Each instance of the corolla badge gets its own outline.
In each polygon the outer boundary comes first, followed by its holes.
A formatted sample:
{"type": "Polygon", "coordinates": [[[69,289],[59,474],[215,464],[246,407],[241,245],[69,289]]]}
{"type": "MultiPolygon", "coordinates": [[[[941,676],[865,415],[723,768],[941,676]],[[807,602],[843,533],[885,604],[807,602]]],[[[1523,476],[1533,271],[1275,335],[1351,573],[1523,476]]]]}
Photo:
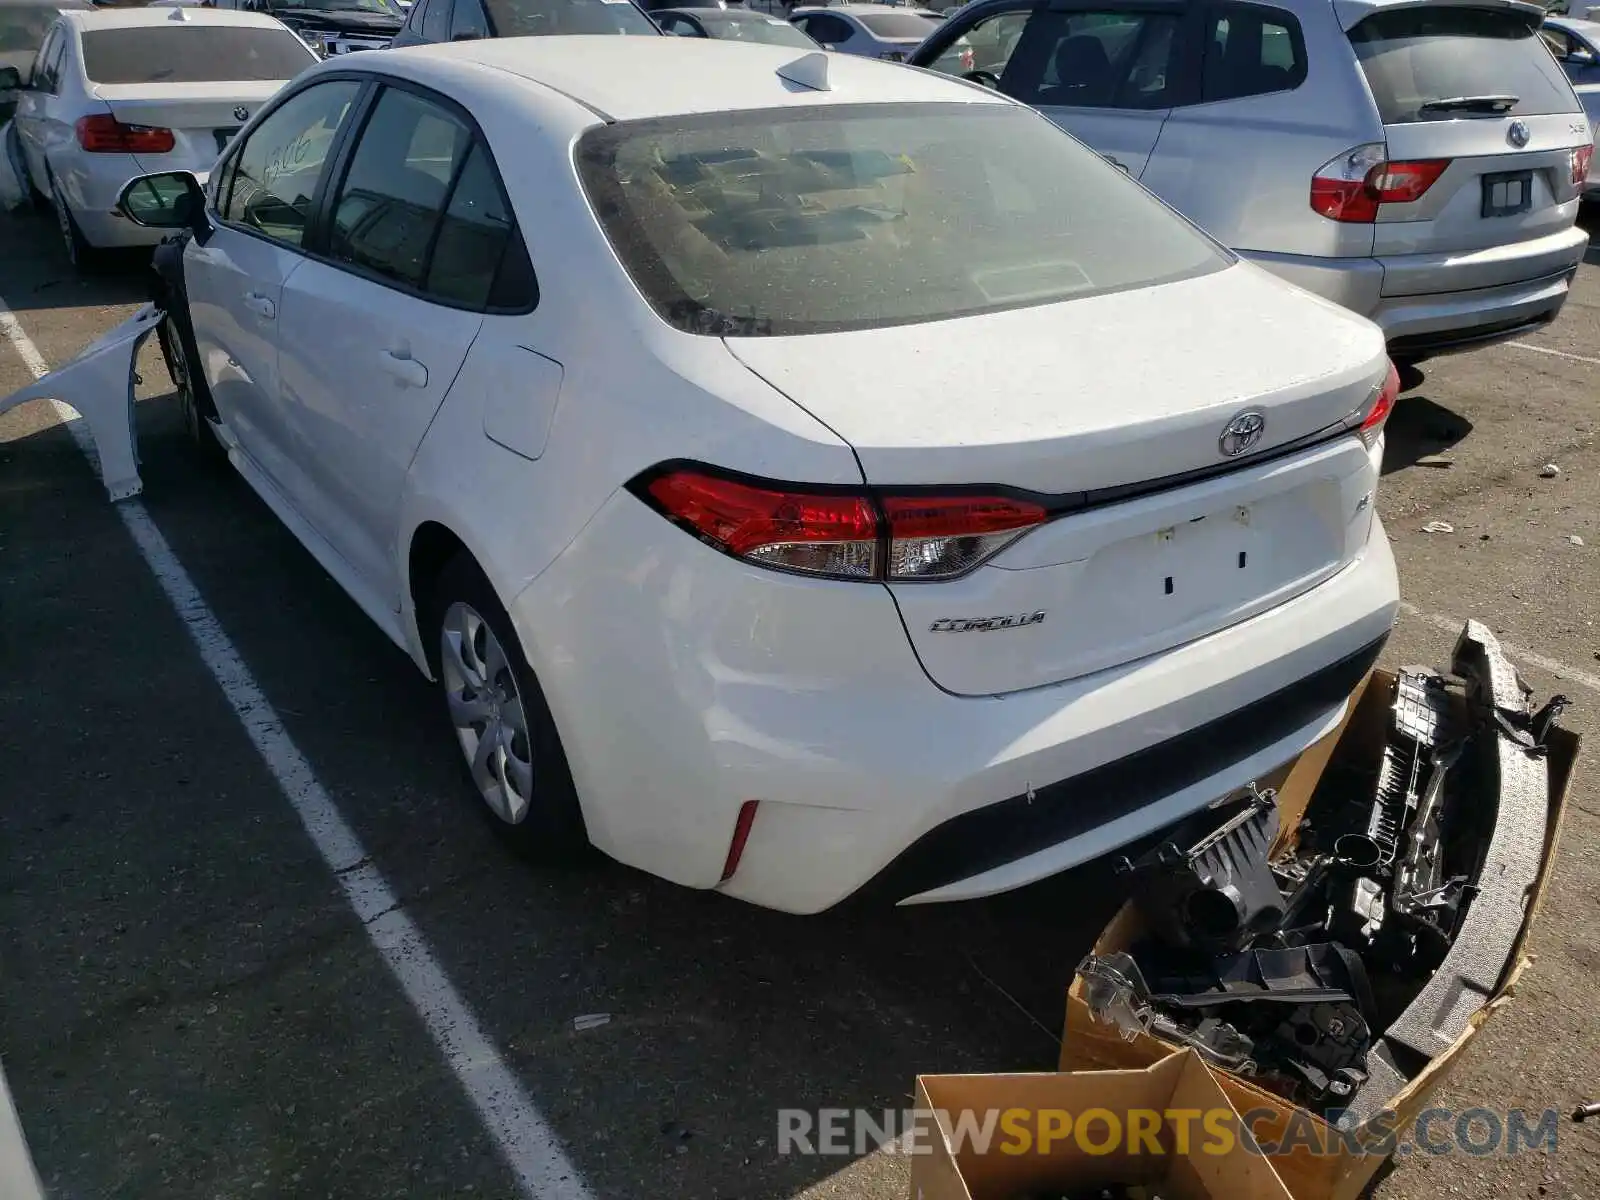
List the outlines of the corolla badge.
{"type": "Polygon", "coordinates": [[[1528,144],[1531,135],[1527,124],[1519,119],[1511,122],[1507,130],[1507,139],[1510,145],[1516,148],[1523,148],[1528,144]]]}
{"type": "Polygon", "coordinates": [[[943,618],[933,621],[929,627],[930,632],[945,633],[982,632],[1016,628],[1040,624],[1045,620],[1046,614],[1042,609],[1031,612],[994,616],[970,618],[943,618]]]}
{"type": "Polygon", "coordinates": [[[247,121],[250,115],[248,109],[243,106],[238,106],[233,109],[232,114],[235,120],[242,122],[247,121]]]}
{"type": "Polygon", "coordinates": [[[1259,444],[1264,432],[1265,418],[1259,411],[1250,410],[1241,413],[1232,418],[1220,434],[1218,444],[1220,453],[1227,457],[1236,457],[1249,451],[1259,444]]]}

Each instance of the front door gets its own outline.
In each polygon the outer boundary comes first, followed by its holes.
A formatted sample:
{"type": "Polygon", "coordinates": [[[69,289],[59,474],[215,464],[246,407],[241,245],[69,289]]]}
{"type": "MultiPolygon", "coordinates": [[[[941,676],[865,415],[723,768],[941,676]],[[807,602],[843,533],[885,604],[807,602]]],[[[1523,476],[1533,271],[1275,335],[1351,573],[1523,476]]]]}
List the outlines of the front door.
{"type": "Polygon", "coordinates": [[[285,282],[307,262],[301,254],[335,135],[359,92],[359,83],[339,79],[307,88],[282,103],[233,148],[213,177],[214,230],[204,245],[193,239],[185,250],[185,279],[200,364],[220,417],[240,448],[282,493],[294,495],[298,455],[285,420],[279,385],[280,310],[285,282]]]}

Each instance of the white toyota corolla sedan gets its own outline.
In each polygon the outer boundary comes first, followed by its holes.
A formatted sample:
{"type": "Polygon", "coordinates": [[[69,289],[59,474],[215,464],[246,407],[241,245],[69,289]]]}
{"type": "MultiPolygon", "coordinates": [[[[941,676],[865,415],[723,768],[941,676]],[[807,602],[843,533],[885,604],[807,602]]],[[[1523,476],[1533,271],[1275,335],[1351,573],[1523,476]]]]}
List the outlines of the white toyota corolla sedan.
{"type": "Polygon", "coordinates": [[[197,8],[123,9],[63,12],[47,34],[19,98],[15,117],[31,189],[53,207],[70,259],[77,265],[101,248],[149,245],[159,240],[159,231],[139,228],[116,211],[117,194],[132,174],[183,168],[203,178],[227,141],[284,83],[320,59],[277,19],[251,13],[197,8]]]}
{"type": "Polygon", "coordinates": [[[1374,509],[1383,425],[1398,388],[1377,327],[1243,264],[1038,114],[980,87],[865,59],[711,40],[562,37],[480,41],[343,58],[312,69],[252,120],[219,163],[205,192],[181,174],[131,182],[126,210],[151,225],[191,224],[166,341],[201,445],[211,440],[360,605],[436,682],[477,797],[507,839],[541,854],[585,844],[672,880],[793,912],[817,912],[857,893],[904,903],[986,896],[1053,874],[1162,826],[1281,766],[1332,727],[1387,636],[1397,605],[1396,568],[1374,509]]]}

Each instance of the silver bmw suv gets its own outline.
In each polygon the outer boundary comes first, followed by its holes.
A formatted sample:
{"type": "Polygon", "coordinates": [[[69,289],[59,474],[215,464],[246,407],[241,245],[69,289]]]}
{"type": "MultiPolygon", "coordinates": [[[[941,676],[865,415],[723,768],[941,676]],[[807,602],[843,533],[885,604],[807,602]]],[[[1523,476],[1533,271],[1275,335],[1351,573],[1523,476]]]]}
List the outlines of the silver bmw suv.
{"type": "Polygon", "coordinates": [[[1506,0],[1268,0],[1258,3],[1127,0],[974,0],[949,19],[910,58],[911,63],[968,79],[1033,105],[1246,258],[1381,325],[1396,361],[1410,362],[1523,334],[1557,316],[1588,241],[1575,222],[1595,143],[1579,98],[1539,34],[1542,6],[1506,0]]]}

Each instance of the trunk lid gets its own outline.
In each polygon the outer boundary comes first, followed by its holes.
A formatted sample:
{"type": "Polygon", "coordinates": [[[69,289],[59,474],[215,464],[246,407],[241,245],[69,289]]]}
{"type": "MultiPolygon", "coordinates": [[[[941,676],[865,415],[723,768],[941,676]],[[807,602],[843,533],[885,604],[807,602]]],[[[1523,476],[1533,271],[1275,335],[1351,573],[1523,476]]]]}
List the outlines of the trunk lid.
{"type": "Polygon", "coordinates": [[[176,146],[170,154],[137,156],[141,170],[156,171],[184,168],[208,170],[232,136],[269,99],[281,89],[285,81],[248,81],[221,85],[214,83],[170,84],[157,89],[148,84],[96,85],[93,93],[106,104],[119,122],[172,129],[176,146]]]}
{"type": "Polygon", "coordinates": [[[1168,285],[965,319],[959,327],[940,322],[801,337],[729,339],[728,346],[746,365],[840,434],[855,449],[870,485],[992,485],[1048,494],[1069,510],[1087,492],[1124,488],[1134,498],[1090,497],[1094,506],[1055,517],[961,580],[891,585],[912,644],[933,681],[959,694],[997,694],[1069,679],[1182,644],[1271,607],[1329,577],[1359,554],[1366,541],[1376,467],[1360,440],[1350,435],[1287,454],[1269,454],[1329,428],[1367,404],[1386,367],[1382,336],[1370,323],[1244,265],[1168,285]],[[1218,446],[1225,426],[1245,410],[1264,416],[1263,439],[1234,471],[1218,446]]]}

